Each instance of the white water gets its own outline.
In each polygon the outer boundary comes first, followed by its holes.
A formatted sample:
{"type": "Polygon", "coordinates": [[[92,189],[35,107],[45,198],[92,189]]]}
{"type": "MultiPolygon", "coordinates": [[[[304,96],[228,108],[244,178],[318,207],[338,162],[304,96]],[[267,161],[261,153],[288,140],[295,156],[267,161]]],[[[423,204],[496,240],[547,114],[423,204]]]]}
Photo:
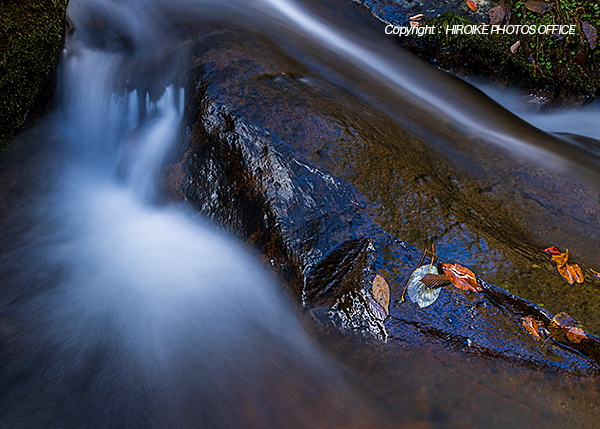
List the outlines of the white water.
{"type": "Polygon", "coordinates": [[[319,400],[312,388],[303,385],[311,380],[325,389],[342,386],[335,372],[311,342],[274,280],[237,244],[180,208],[156,205],[162,169],[169,152],[181,137],[186,94],[177,81],[177,60],[163,67],[160,77],[129,66],[136,60],[140,64],[160,60],[161,50],[169,40],[143,2],[126,5],[115,1],[72,1],[68,12],[77,30],[67,42],[60,67],[62,96],[59,110],[45,127],[47,141],[61,140],[50,193],[24,207],[25,218],[35,212],[36,222],[30,234],[4,236],[5,248],[0,262],[7,292],[2,301],[2,327],[12,353],[4,368],[0,403],[11,404],[0,418],[0,426],[65,427],[238,427],[246,422],[248,412],[266,421],[278,410],[291,409],[289,418],[296,419],[304,412],[298,398],[313,403],[319,400]],[[106,35],[85,26],[91,21],[89,13],[131,38],[131,45],[125,51],[106,35]]]}

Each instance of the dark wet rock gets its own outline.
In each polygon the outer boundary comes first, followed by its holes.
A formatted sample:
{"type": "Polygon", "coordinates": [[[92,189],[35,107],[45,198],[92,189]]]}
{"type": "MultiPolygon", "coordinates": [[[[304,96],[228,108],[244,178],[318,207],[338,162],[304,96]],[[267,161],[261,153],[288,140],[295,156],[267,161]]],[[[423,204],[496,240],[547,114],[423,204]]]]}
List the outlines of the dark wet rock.
{"type": "Polygon", "coordinates": [[[4,54],[0,61],[0,107],[2,111],[0,122],[0,150],[6,149],[16,130],[21,126],[32,107],[34,111],[43,109],[50,95],[49,83],[64,41],[65,16],[68,0],[42,2],[26,0],[27,1],[4,1],[0,7],[0,45],[4,54]],[[33,107],[36,97],[40,98],[37,104],[33,107]]]}
{"type": "MultiPolygon", "coordinates": [[[[315,318],[326,324],[368,335],[395,344],[434,344],[460,350],[468,355],[493,357],[531,367],[598,376],[597,339],[593,337],[574,352],[575,345],[540,345],[522,328],[520,317],[530,314],[547,321],[551,314],[501,288],[480,281],[485,292],[474,294],[450,287],[442,289],[438,301],[425,309],[401,300],[404,284],[422,257],[422,252],[385,231],[374,219],[380,202],[366,199],[350,182],[364,185],[364,178],[357,178],[357,163],[364,163],[373,186],[387,186],[380,182],[378,144],[386,148],[396,139],[412,140],[401,127],[379,112],[340,89],[322,80],[269,42],[218,28],[198,35],[191,73],[192,100],[187,119],[189,140],[180,152],[180,159],[171,165],[166,184],[172,198],[186,200],[202,213],[259,248],[267,261],[281,272],[297,298],[315,318]],[[385,277],[391,288],[390,315],[382,321],[382,313],[371,293],[370,287],[377,273],[385,277]]],[[[411,161],[409,149],[403,164],[394,163],[396,169],[415,169],[423,168],[424,174],[414,176],[411,186],[440,186],[447,193],[455,178],[444,172],[448,184],[425,172],[424,165],[437,165],[428,150],[415,146],[419,161],[411,161]]],[[[389,195],[409,204],[427,194],[395,195],[393,186],[389,195]]],[[[472,202],[459,192],[451,196],[466,211],[472,202]]],[[[528,234],[515,224],[504,229],[521,239],[528,234]]],[[[486,198],[479,193],[479,206],[483,208],[486,198]]],[[[492,231],[497,225],[493,219],[487,219],[492,231]]],[[[499,217],[496,222],[509,222],[509,218],[499,217]]],[[[495,202],[493,208],[503,211],[495,202]]],[[[465,231],[472,227],[464,224],[465,231]]]]}

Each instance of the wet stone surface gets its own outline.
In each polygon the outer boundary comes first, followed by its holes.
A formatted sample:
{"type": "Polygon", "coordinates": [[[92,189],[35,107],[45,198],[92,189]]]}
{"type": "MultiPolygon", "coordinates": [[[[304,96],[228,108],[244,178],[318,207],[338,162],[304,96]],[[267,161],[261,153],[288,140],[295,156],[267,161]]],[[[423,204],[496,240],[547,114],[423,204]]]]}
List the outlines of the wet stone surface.
{"type": "MultiPolygon", "coordinates": [[[[584,355],[565,345],[536,343],[522,327],[520,317],[529,314],[550,320],[547,312],[499,288],[485,284],[484,292],[476,294],[449,287],[442,289],[438,301],[425,309],[400,299],[404,285],[423,254],[387,232],[372,217],[378,210],[342,176],[353,182],[355,160],[342,158],[351,152],[339,148],[351,147],[366,154],[383,133],[376,124],[391,124],[381,114],[335,87],[322,81],[270,43],[223,31],[207,32],[198,36],[190,84],[195,90],[188,119],[189,146],[180,147],[180,159],[170,166],[167,184],[173,198],[186,200],[214,221],[258,247],[273,267],[279,268],[296,296],[320,322],[396,344],[437,344],[477,356],[487,356],[529,367],[595,377],[598,373],[598,362],[589,356],[596,356],[597,342],[594,337],[580,347],[584,355]],[[383,319],[369,288],[378,273],[386,279],[391,289],[390,316],[383,319]],[[343,129],[339,123],[361,123],[363,128],[343,129]],[[371,133],[365,131],[365,126],[373,127],[371,133]]],[[[365,158],[373,183],[377,184],[377,168],[365,158]]],[[[396,139],[404,133],[397,125],[392,138],[396,139]]],[[[410,163],[397,168],[415,168],[410,163]]]]}

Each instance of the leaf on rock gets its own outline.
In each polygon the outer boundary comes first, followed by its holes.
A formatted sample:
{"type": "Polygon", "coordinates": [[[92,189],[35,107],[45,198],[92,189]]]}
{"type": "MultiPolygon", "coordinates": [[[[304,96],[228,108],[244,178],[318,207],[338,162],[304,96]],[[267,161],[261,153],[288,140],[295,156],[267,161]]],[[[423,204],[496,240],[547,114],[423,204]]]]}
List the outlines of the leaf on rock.
{"type": "Polygon", "coordinates": [[[410,17],[409,20],[419,20],[426,16],[425,15],[421,13],[410,17]]]}
{"type": "Polygon", "coordinates": [[[553,2],[548,2],[544,0],[527,0],[522,4],[529,10],[541,14],[548,12],[553,6],[553,2]]]}
{"type": "Polygon", "coordinates": [[[490,9],[488,13],[489,17],[489,24],[492,25],[497,25],[501,24],[504,20],[506,13],[505,9],[500,5],[490,9]]]}
{"type": "Polygon", "coordinates": [[[476,3],[472,0],[466,0],[466,2],[468,6],[471,10],[475,12],[478,8],[476,3]]]}
{"type": "Polygon", "coordinates": [[[541,341],[541,337],[539,334],[538,330],[541,324],[538,320],[534,319],[533,316],[527,316],[521,318],[523,326],[528,333],[531,334],[536,341],[541,341]]]}
{"type": "Polygon", "coordinates": [[[510,50],[512,54],[515,54],[518,50],[520,46],[521,43],[518,39],[512,46],[511,44],[510,50]]]}
{"type": "Polygon", "coordinates": [[[595,276],[599,281],[600,279],[600,273],[592,269],[590,269],[590,270],[595,276]]]}
{"type": "Polygon", "coordinates": [[[446,275],[432,274],[427,273],[420,281],[428,287],[439,287],[451,284],[450,280],[446,275]]]}
{"type": "Polygon", "coordinates": [[[467,268],[462,266],[458,264],[443,264],[443,270],[446,275],[449,279],[453,286],[463,290],[478,292],[482,290],[478,284],[475,276],[473,272],[467,268]]]}
{"type": "Polygon", "coordinates": [[[569,256],[569,252],[567,248],[564,253],[555,254],[551,254],[551,258],[557,265],[558,266],[563,265],[567,263],[569,256]]]}
{"type": "Polygon", "coordinates": [[[374,299],[368,294],[366,294],[368,307],[370,313],[376,318],[382,321],[386,319],[388,315],[388,312],[374,299]]]}
{"type": "Polygon", "coordinates": [[[554,316],[548,325],[548,329],[553,337],[557,339],[562,339],[570,328],[576,327],[577,321],[566,313],[562,312],[554,316]]]}
{"type": "Polygon", "coordinates": [[[574,343],[579,343],[584,339],[588,339],[588,338],[585,332],[582,328],[576,327],[572,327],[567,331],[566,336],[568,340],[574,343]]]}
{"type": "Polygon", "coordinates": [[[562,254],[561,250],[557,247],[555,246],[554,246],[544,249],[544,252],[548,253],[550,255],[558,255],[562,254]]]}
{"type": "Polygon", "coordinates": [[[434,303],[439,296],[441,288],[439,287],[430,287],[426,285],[421,281],[428,274],[437,275],[438,271],[435,266],[425,265],[416,269],[409,278],[407,289],[409,298],[412,302],[418,304],[421,309],[434,303]]]}
{"type": "Polygon", "coordinates": [[[592,50],[596,47],[595,46],[597,39],[597,29],[592,25],[585,21],[584,21],[581,26],[582,30],[585,35],[592,50]]]}
{"type": "Polygon", "coordinates": [[[551,259],[556,263],[559,274],[570,284],[574,284],[574,282],[582,283],[584,279],[582,271],[578,264],[568,264],[569,252],[567,248],[563,254],[557,247],[554,246],[543,251],[551,255],[551,259]]]}
{"type": "Polygon", "coordinates": [[[581,284],[584,280],[582,271],[580,267],[576,264],[569,264],[565,263],[565,264],[557,267],[559,274],[570,284],[574,284],[575,280],[576,281],[581,284]]]}
{"type": "Polygon", "coordinates": [[[382,275],[377,274],[373,281],[372,286],[372,292],[373,296],[380,306],[385,310],[386,314],[389,314],[390,293],[390,289],[388,284],[382,275]]]}

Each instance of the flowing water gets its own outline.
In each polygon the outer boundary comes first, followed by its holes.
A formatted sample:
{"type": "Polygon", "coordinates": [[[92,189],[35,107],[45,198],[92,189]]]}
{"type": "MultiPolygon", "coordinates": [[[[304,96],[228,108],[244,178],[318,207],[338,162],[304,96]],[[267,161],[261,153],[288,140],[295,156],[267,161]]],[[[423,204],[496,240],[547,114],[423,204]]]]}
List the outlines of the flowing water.
{"type": "MultiPolygon", "coordinates": [[[[351,32],[331,19],[339,9],[289,0],[221,1],[203,0],[154,1],[79,0],[71,2],[67,13],[76,30],[69,36],[60,62],[57,107],[45,119],[17,138],[14,151],[2,160],[1,236],[0,354],[0,427],[325,427],[381,424],[375,408],[352,387],[340,365],[311,339],[277,282],[243,248],[185,209],[164,204],[160,197],[161,174],[173,147],[185,136],[183,119],[188,99],[185,72],[188,60],[180,29],[212,20],[272,36],[325,77],[400,119],[416,109],[425,112],[406,127],[422,130],[431,115],[477,140],[566,172],[576,167],[585,182],[595,184],[595,159],[515,117],[471,87],[416,60],[367,28],[351,32]],[[372,82],[368,92],[352,82],[357,74],[372,82]]],[[[418,407],[418,395],[406,380],[412,399],[395,398],[408,421],[419,420],[424,412],[433,422],[449,418],[418,407]]],[[[434,387],[438,380],[418,380],[418,376],[447,367],[434,360],[414,374],[415,382],[434,387]]],[[[461,371],[459,386],[471,385],[461,371]]],[[[592,128],[587,136],[599,137],[592,128]]],[[[445,395],[456,399],[458,392],[445,395]]],[[[572,129],[546,129],[568,132],[572,129]]]]}

